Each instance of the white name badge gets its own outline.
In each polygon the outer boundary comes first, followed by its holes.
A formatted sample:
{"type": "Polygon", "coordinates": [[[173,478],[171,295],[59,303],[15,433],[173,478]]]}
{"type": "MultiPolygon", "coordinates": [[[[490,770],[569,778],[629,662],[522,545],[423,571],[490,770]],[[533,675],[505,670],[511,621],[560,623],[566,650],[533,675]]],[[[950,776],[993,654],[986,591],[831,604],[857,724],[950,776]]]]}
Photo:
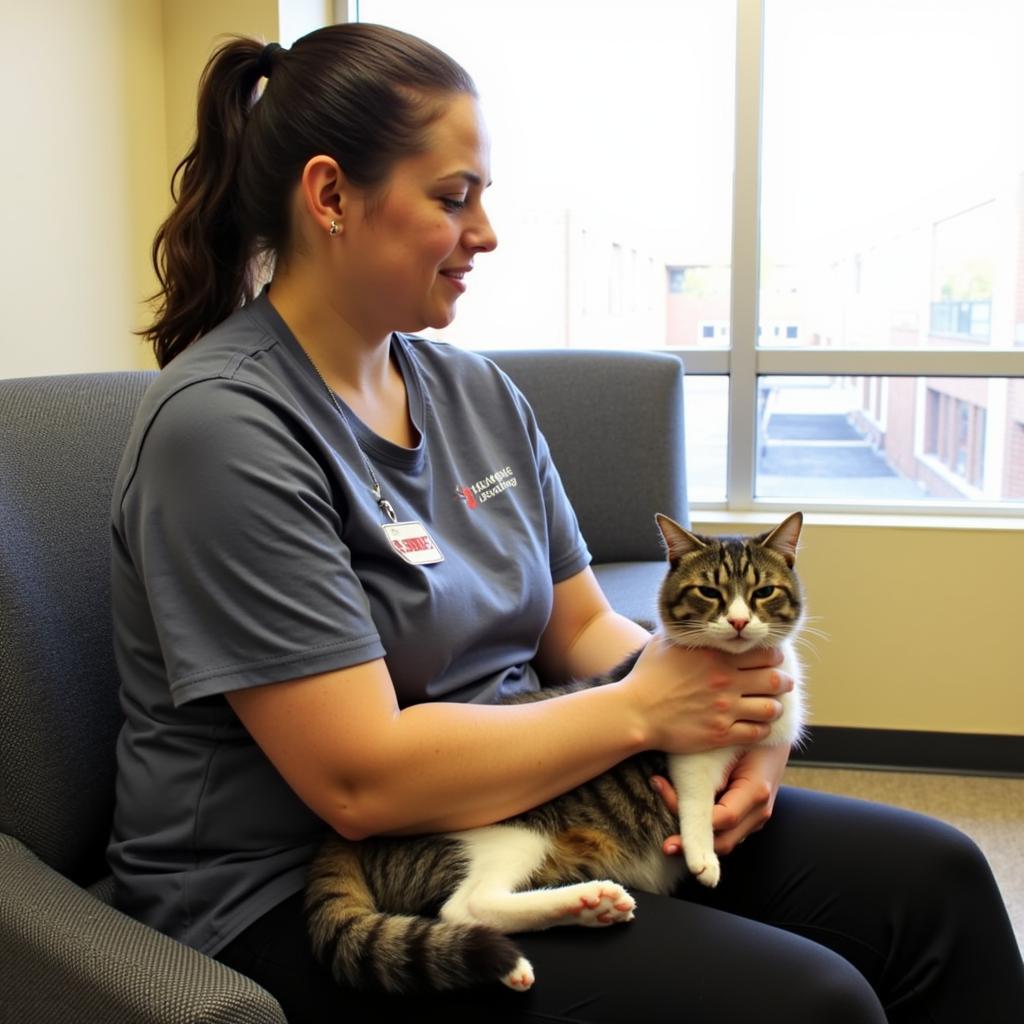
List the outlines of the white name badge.
{"type": "Polygon", "coordinates": [[[423,526],[419,522],[385,523],[382,527],[392,547],[403,560],[412,565],[422,565],[438,563],[444,560],[443,554],[437,547],[423,526]]]}

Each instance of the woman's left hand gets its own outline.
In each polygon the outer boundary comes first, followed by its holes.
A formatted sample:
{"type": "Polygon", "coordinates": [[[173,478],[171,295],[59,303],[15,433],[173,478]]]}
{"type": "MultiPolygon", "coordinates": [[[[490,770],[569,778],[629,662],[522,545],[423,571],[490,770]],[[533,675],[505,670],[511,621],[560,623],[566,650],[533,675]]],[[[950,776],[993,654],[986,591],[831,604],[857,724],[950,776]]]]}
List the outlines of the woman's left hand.
{"type": "MultiPolygon", "coordinates": [[[[714,805],[712,821],[715,834],[715,851],[720,855],[727,855],[749,835],[761,829],[771,816],[778,790],[789,757],[790,747],[780,746],[751,748],[744,753],[733,768],[725,788],[714,805]]],[[[652,784],[673,814],[678,814],[678,801],[675,791],[667,779],[654,775],[652,784]]],[[[668,856],[681,853],[680,835],[672,835],[663,844],[663,850],[668,856]]]]}

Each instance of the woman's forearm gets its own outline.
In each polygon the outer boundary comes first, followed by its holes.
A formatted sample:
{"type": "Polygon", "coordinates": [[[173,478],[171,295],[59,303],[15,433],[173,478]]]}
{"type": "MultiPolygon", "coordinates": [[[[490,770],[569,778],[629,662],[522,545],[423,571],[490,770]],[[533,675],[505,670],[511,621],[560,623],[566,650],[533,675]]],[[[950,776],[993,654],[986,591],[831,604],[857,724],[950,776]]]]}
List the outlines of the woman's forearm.
{"type": "MultiPolygon", "coordinates": [[[[637,751],[654,748],[679,753],[762,740],[781,709],[776,698],[787,683],[773,668],[782,658],[763,651],[730,658],[715,651],[687,651],[654,638],[622,681],[523,705],[421,704],[400,710],[383,659],[322,674],[228,693],[227,699],[251,735],[299,797],[339,833],[352,839],[382,833],[454,830],[492,823],[537,805],[588,780],[637,751]]],[[[605,624],[624,649],[630,649],[636,634],[616,620],[605,624]]],[[[580,629],[581,650],[610,652],[607,644],[590,645],[580,629]]]]}
{"type": "MultiPolygon", "coordinates": [[[[642,748],[643,734],[639,722],[631,729],[623,693],[604,686],[598,690],[544,702],[500,708],[443,704],[421,704],[402,711],[395,740],[399,758],[418,778],[412,787],[401,786],[401,796],[378,794],[373,802],[402,818],[412,813],[416,820],[405,826],[377,829],[396,833],[462,829],[492,822],[533,807],[597,775],[642,748]],[[438,750],[437,736],[445,736],[445,753],[438,750]],[[465,769],[472,764],[474,778],[467,781],[465,769]],[[493,779],[493,791],[485,782],[493,779]]],[[[583,679],[601,675],[646,644],[651,635],[634,622],[610,610],[593,618],[575,639],[567,659],[572,678],[583,679]]]]}
{"type": "MultiPolygon", "coordinates": [[[[361,834],[455,830],[493,823],[542,803],[586,781],[640,750],[655,749],[685,753],[716,747],[748,744],[763,739],[781,709],[775,696],[793,683],[772,669],[780,661],[777,652],[752,652],[733,660],[715,651],[688,651],[654,639],[624,680],[533,703],[504,706],[423,703],[401,711],[378,737],[374,753],[367,749],[355,762],[365,767],[352,790],[353,832],[361,834]]],[[[628,651],[637,637],[631,628],[607,622],[606,636],[617,637],[628,651]]]]}
{"type": "Polygon", "coordinates": [[[353,838],[376,833],[399,834],[457,830],[488,824],[532,808],[580,784],[644,748],[644,725],[620,687],[615,684],[544,701],[510,706],[435,703],[412,706],[402,711],[381,739],[372,768],[355,786],[346,787],[348,806],[342,817],[351,823],[339,830],[353,838]]]}

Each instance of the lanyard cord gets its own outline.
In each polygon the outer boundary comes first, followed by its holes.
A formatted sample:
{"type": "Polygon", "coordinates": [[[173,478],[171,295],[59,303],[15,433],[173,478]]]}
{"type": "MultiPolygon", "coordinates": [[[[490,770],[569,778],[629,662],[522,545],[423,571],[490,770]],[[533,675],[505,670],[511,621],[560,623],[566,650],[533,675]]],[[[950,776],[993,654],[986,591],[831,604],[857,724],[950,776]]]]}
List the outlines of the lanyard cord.
{"type": "Polygon", "coordinates": [[[366,471],[371,481],[371,491],[382,513],[393,523],[397,522],[397,516],[393,507],[390,502],[383,498],[380,485],[369,460],[359,443],[351,424],[348,414],[335,393],[325,380],[319,368],[303,347],[303,351],[312,368],[323,385],[332,404],[342,418],[352,435],[366,471]]]}

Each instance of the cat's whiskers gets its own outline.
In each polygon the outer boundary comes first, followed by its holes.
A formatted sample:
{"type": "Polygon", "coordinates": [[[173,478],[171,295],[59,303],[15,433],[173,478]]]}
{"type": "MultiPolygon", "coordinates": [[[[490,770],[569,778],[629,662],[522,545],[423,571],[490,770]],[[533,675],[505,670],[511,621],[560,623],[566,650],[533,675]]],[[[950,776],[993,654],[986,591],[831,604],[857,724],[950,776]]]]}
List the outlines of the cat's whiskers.
{"type": "Polygon", "coordinates": [[[819,622],[821,617],[805,617],[802,621],[794,640],[795,644],[808,643],[812,638],[827,641],[831,638],[827,632],[809,623],[819,622]]]}
{"type": "Polygon", "coordinates": [[[813,627],[804,627],[797,639],[799,639],[805,636],[812,636],[826,641],[830,639],[830,635],[826,631],[813,627]]]}
{"type": "Polygon", "coordinates": [[[802,628],[802,624],[799,620],[798,622],[771,622],[767,623],[766,640],[776,643],[791,637],[802,628]]]}
{"type": "Polygon", "coordinates": [[[672,643],[682,647],[695,648],[707,645],[705,624],[701,623],[691,625],[684,623],[673,622],[665,624],[665,635],[672,643]]]}
{"type": "Polygon", "coordinates": [[[817,649],[812,639],[806,636],[800,636],[793,639],[793,647],[801,655],[807,655],[809,654],[817,656],[817,649]]]}

